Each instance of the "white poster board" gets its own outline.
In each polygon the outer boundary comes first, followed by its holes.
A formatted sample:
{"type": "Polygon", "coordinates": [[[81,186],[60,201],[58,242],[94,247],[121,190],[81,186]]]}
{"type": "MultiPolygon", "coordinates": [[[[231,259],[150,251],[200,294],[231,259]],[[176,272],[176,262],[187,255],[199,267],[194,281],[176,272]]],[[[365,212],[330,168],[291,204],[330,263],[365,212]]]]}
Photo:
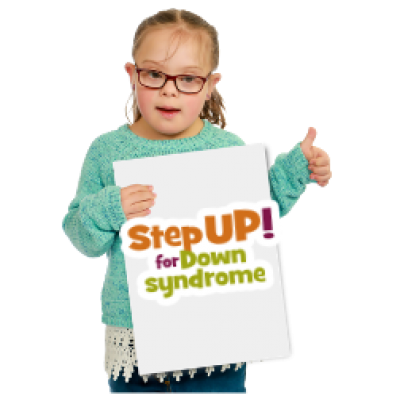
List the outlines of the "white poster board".
{"type": "Polygon", "coordinates": [[[252,362],[285,357],[290,354],[286,317],[277,248],[279,237],[279,215],[278,204],[271,200],[265,146],[261,144],[248,145],[113,162],[116,186],[124,187],[134,184],[153,185],[157,197],[149,215],[128,220],[119,231],[125,260],[139,371],[139,375],[240,362],[252,362]]]}

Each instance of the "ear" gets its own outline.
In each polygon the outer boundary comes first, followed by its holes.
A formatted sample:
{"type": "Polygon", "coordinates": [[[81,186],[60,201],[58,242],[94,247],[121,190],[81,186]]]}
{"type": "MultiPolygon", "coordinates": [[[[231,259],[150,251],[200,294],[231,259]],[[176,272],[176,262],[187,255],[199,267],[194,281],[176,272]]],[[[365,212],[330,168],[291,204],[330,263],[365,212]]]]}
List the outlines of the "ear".
{"type": "Polygon", "coordinates": [[[217,73],[212,75],[211,75],[208,81],[209,85],[208,90],[208,94],[211,98],[211,94],[214,89],[216,85],[221,79],[222,78],[221,74],[217,73]]]}
{"type": "Polygon", "coordinates": [[[128,74],[130,74],[134,72],[134,65],[131,63],[127,62],[124,67],[124,68],[128,74]]]}
{"type": "Polygon", "coordinates": [[[134,74],[135,70],[135,66],[134,64],[127,62],[124,67],[126,71],[130,77],[131,83],[131,87],[135,82],[135,78],[134,74]]]}
{"type": "Polygon", "coordinates": [[[211,76],[211,81],[213,86],[217,86],[222,80],[223,79],[223,75],[221,74],[214,74],[212,75],[211,76]]]}

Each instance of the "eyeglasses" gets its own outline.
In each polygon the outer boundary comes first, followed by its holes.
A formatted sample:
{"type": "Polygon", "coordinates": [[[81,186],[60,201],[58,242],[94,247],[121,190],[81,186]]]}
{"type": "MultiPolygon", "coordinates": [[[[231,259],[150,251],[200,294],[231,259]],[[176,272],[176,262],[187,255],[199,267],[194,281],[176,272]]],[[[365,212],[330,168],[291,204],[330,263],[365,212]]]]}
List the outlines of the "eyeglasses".
{"type": "Polygon", "coordinates": [[[178,91],[189,94],[194,94],[200,92],[211,74],[211,72],[205,77],[196,76],[192,75],[179,75],[175,76],[169,75],[159,71],[141,68],[135,66],[140,84],[146,87],[153,89],[159,89],[163,87],[168,80],[173,80],[178,91]]]}

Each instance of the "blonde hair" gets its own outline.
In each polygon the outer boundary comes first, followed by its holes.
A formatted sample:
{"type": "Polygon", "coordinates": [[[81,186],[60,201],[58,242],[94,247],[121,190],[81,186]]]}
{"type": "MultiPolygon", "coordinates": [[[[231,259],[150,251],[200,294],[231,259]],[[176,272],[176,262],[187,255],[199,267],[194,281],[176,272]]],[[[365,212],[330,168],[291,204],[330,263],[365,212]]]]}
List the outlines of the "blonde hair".
{"type": "MultiPolygon", "coordinates": [[[[184,36],[194,38],[203,50],[201,55],[204,62],[204,49],[208,49],[209,53],[207,58],[211,63],[211,71],[215,71],[219,63],[219,49],[218,34],[215,28],[204,20],[199,16],[191,12],[184,10],[172,9],[161,11],[149,17],[141,22],[136,31],[132,51],[132,56],[134,60],[146,34],[153,30],[162,29],[170,29],[175,28],[173,38],[176,34],[180,39],[184,36]]],[[[215,86],[209,100],[205,101],[203,108],[200,114],[200,119],[206,119],[213,124],[220,124],[222,130],[226,125],[225,118],[222,109],[226,110],[222,98],[215,86]]],[[[142,116],[138,106],[136,97],[135,96],[132,108],[134,117],[134,122],[138,121],[142,116]]],[[[130,123],[127,112],[125,107],[126,116],[130,123]]]]}

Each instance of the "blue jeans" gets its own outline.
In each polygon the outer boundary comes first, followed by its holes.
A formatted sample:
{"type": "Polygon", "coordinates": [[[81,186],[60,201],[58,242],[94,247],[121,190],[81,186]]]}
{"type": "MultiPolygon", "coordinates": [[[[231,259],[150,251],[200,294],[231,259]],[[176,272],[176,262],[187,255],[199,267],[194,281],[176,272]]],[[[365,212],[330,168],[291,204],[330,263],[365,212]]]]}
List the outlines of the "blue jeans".
{"type": "Polygon", "coordinates": [[[123,366],[116,381],[111,377],[108,381],[111,393],[116,392],[210,392],[227,392],[246,393],[245,383],[246,375],[246,362],[235,372],[236,364],[230,364],[230,367],[221,372],[222,366],[215,366],[209,377],[205,367],[201,368],[197,368],[197,371],[191,379],[188,370],[183,370],[179,381],[177,381],[171,372],[167,372],[162,382],[155,376],[150,376],[145,384],[142,377],[138,373],[138,368],[135,366],[130,379],[127,383],[123,374],[123,366]]]}

